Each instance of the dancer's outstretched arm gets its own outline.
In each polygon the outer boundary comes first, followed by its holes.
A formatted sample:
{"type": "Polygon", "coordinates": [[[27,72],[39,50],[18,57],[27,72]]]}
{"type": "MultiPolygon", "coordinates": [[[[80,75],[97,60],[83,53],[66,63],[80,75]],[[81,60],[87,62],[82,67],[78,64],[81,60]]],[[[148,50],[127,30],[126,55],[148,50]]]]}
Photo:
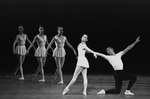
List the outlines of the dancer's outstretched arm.
{"type": "Polygon", "coordinates": [[[91,53],[93,53],[94,57],[97,58],[97,56],[96,52],[95,52],[88,47],[86,45],[85,50],[91,53]]]}
{"type": "Polygon", "coordinates": [[[95,51],[96,55],[103,57],[105,59],[107,59],[107,55],[100,53],[96,52],[95,51]]]}
{"type": "Polygon", "coordinates": [[[123,50],[123,55],[127,52],[134,47],[134,45],[140,41],[140,36],[135,40],[136,41],[127,47],[127,48],[123,50]]]}
{"type": "Polygon", "coordinates": [[[68,42],[67,37],[65,41],[68,46],[73,50],[75,55],[77,55],[76,51],[75,50],[72,46],[69,42],[68,42]]]}
{"type": "Polygon", "coordinates": [[[13,44],[13,52],[15,55],[15,46],[18,40],[18,35],[17,35],[15,40],[13,44]]]}
{"type": "Polygon", "coordinates": [[[50,43],[49,43],[47,47],[47,52],[49,49],[50,47],[53,52],[53,50],[51,46],[54,42],[55,40],[55,38],[53,38],[50,43]]]}

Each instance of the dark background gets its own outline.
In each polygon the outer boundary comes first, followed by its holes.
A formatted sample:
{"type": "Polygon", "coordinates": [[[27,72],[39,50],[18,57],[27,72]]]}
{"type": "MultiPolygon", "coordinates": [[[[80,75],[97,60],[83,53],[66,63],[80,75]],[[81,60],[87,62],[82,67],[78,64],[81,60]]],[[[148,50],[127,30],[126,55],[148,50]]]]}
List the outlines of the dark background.
{"type": "MultiPolygon", "coordinates": [[[[150,20],[150,4],[149,0],[0,0],[0,38],[1,48],[0,55],[1,59],[0,64],[0,73],[11,73],[14,69],[17,63],[16,56],[12,54],[13,43],[18,32],[18,26],[23,24],[24,28],[24,33],[28,35],[28,38],[32,41],[34,37],[38,32],[39,25],[43,26],[45,30],[44,34],[46,34],[49,42],[57,33],[57,27],[61,25],[64,29],[64,34],[75,50],[80,42],[82,34],[89,34],[89,40],[86,45],[93,50],[99,52],[106,54],[105,47],[111,46],[115,49],[115,53],[125,49],[129,45],[134,42],[137,37],[141,36],[142,41],[135,46],[135,47],[122,57],[124,64],[124,68],[126,72],[132,73],[140,75],[150,75],[150,58],[149,60],[150,52],[149,36],[150,20]]],[[[107,61],[100,57],[99,56],[96,60],[91,53],[86,55],[88,59],[91,67],[87,70],[89,74],[112,74],[113,70],[111,66],[107,61]]],[[[67,54],[66,59],[63,70],[64,74],[73,74],[76,64],[76,57],[71,49],[66,45],[65,47],[67,54]]],[[[23,65],[24,73],[34,73],[38,64],[36,59],[34,56],[34,51],[33,47],[30,51],[29,55],[26,56],[26,59],[23,65]]],[[[45,69],[45,73],[54,73],[56,67],[55,62],[50,49],[49,51],[49,55],[47,58],[45,69]]],[[[26,44],[27,48],[29,45],[27,42],[26,44]]],[[[53,44],[53,49],[55,46],[53,44]]]]}

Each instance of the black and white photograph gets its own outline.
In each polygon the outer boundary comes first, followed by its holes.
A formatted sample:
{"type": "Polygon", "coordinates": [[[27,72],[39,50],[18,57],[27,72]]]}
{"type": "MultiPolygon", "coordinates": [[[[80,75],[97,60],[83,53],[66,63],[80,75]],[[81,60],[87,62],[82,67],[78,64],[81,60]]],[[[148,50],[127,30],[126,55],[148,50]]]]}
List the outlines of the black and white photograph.
{"type": "Polygon", "coordinates": [[[149,99],[150,97],[150,43],[150,0],[0,0],[0,40],[1,44],[0,55],[1,56],[0,63],[0,99],[149,99]]]}

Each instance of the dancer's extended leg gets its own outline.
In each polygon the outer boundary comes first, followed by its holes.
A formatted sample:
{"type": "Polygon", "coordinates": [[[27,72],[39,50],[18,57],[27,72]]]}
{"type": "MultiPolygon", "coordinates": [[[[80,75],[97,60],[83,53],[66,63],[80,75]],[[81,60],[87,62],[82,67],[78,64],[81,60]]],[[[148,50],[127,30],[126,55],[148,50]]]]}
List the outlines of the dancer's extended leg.
{"type": "Polygon", "coordinates": [[[20,55],[17,54],[16,57],[17,55],[17,65],[15,69],[15,73],[14,71],[13,74],[11,78],[13,79],[16,75],[19,69],[20,65],[20,55]]]}
{"type": "Polygon", "coordinates": [[[81,66],[77,66],[76,68],[72,79],[68,85],[64,90],[62,94],[64,94],[62,95],[67,94],[65,93],[70,90],[68,89],[73,85],[76,80],[78,76],[81,72],[83,69],[81,66]]]}

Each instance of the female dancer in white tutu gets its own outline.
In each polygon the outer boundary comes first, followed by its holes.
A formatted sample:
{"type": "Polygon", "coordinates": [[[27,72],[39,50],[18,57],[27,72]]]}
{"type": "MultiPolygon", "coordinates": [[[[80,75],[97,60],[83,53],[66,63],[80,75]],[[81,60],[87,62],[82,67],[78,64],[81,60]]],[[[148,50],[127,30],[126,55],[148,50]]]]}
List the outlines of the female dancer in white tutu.
{"type": "Polygon", "coordinates": [[[58,73],[59,74],[61,81],[57,83],[62,84],[63,84],[63,77],[62,70],[61,70],[63,67],[65,61],[65,57],[66,53],[64,48],[65,44],[65,43],[73,50],[75,55],[76,55],[76,51],[75,50],[68,41],[66,37],[63,35],[62,36],[63,32],[63,28],[62,27],[58,27],[58,35],[54,36],[54,37],[51,41],[48,47],[47,46],[47,51],[50,47],[51,48],[53,52],[53,56],[55,59],[56,64],[57,66],[57,70],[55,72],[52,82],[53,83],[57,77],[58,73]],[[56,49],[55,47],[54,52],[51,46],[55,41],[56,49]]]}
{"type": "Polygon", "coordinates": [[[136,76],[131,74],[125,73],[123,71],[123,63],[121,59],[122,56],[128,51],[132,48],[135,47],[133,46],[141,40],[139,38],[141,37],[138,37],[135,42],[130,45],[124,50],[119,52],[120,53],[115,54],[114,50],[113,49],[113,48],[108,47],[107,49],[107,53],[111,55],[106,55],[99,53],[97,53],[97,55],[102,57],[109,61],[109,62],[112,66],[114,70],[115,87],[115,89],[106,90],[106,91],[102,89],[102,90],[97,93],[98,94],[119,94],[121,92],[122,82],[124,80],[130,80],[126,91],[125,90],[125,95],[134,95],[134,93],[130,92],[131,87],[132,87],[135,82],[137,78],[136,76]]]}
{"type": "Polygon", "coordinates": [[[26,34],[23,33],[23,29],[24,30],[23,26],[19,26],[18,28],[19,32],[19,34],[17,35],[15,40],[13,44],[13,53],[17,55],[18,63],[18,65],[12,77],[13,79],[20,68],[21,76],[22,77],[18,79],[20,80],[24,80],[23,69],[23,67],[22,66],[25,59],[25,56],[27,53],[25,45],[26,39],[31,45],[31,43],[26,34]],[[15,49],[16,42],[18,44],[16,48],[15,49]]]}
{"type": "Polygon", "coordinates": [[[35,58],[36,56],[39,64],[39,65],[36,70],[34,74],[33,73],[33,78],[36,77],[40,70],[42,77],[42,79],[37,81],[41,82],[45,82],[44,71],[43,66],[44,68],[45,64],[47,53],[45,46],[46,42],[48,46],[47,36],[42,33],[44,33],[44,29],[41,25],[39,28],[39,34],[35,36],[34,40],[33,40],[32,45],[30,45],[29,49],[28,48],[28,52],[31,47],[32,47],[33,44],[34,46],[34,44],[36,40],[38,47],[35,52],[35,58]]]}
{"type": "Polygon", "coordinates": [[[62,95],[66,94],[67,91],[69,91],[70,86],[73,85],[77,78],[80,73],[82,72],[83,79],[84,83],[84,86],[83,95],[87,95],[87,91],[86,93],[87,89],[87,82],[88,84],[87,77],[87,68],[89,68],[89,64],[87,58],[86,60],[85,53],[88,52],[93,53],[96,59],[96,57],[97,57],[94,51],[93,51],[86,46],[86,41],[88,40],[88,36],[87,35],[83,35],[81,39],[81,42],[78,46],[78,59],[75,71],[72,79],[68,85],[64,90],[62,94],[64,94],[62,95]]]}

